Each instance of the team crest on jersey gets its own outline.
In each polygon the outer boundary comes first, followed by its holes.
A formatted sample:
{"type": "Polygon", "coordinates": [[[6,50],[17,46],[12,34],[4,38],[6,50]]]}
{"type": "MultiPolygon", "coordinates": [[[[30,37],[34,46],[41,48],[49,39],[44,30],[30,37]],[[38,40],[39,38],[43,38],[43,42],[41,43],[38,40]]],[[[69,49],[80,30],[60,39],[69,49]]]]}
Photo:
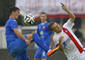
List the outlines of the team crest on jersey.
{"type": "Polygon", "coordinates": [[[45,29],[45,26],[43,26],[43,29],[45,29]]]}

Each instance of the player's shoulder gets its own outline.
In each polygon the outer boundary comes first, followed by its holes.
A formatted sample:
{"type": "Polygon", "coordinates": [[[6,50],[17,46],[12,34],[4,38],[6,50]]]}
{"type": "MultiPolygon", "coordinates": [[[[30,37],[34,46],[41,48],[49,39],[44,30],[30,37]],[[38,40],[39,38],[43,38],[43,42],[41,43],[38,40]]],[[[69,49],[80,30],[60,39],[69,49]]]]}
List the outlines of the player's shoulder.
{"type": "Polygon", "coordinates": [[[9,18],[8,21],[11,22],[18,22],[12,18],[9,18]]]}
{"type": "Polygon", "coordinates": [[[9,18],[6,23],[6,24],[15,23],[16,23],[16,20],[14,20],[11,18],[9,18]]]}
{"type": "Polygon", "coordinates": [[[64,23],[63,27],[68,28],[72,28],[74,26],[74,22],[71,22],[69,18],[68,21],[65,23],[64,23]]]}
{"type": "Polygon", "coordinates": [[[46,22],[45,25],[46,26],[48,27],[50,24],[49,22],[46,22]]]}
{"type": "Polygon", "coordinates": [[[45,23],[48,25],[51,23],[47,22],[45,23]]]}
{"type": "Polygon", "coordinates": [[[37,25],[39,26],[37,28],[41,29],[39,28],[41,28],[41,23],[37,25]]]}
{"type": "Polygon", "coordinates": [[[37,25],[40,26],[41,26],[41,22],[40,24],[37,25]]]}
{"type": "Polygon", "coordinates": [[[11,20],[10,23],[15,23],[16,25],[17,21],[15,20],[11,20]]]}

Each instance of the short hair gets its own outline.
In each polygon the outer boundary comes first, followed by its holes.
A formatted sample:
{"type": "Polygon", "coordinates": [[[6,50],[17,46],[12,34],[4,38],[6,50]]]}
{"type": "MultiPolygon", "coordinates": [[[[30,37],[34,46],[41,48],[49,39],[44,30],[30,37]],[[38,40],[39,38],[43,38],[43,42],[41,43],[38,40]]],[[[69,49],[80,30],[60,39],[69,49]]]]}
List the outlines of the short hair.
{"type": "Polygon", "coordinates": [[[43,14],[47,14],[45,12],[41,12],[40,15],[43,14]]]}
{"type": "Polygon", "coordinates": [[[53,31],[52,27],[51,29],[52,25],[56,22],[51,22],[49,26],[47,27],[52,31],[53,31]]]}
{"type": "Polygon", "coordinates": [[[9,13],[10,11],[10,15],[13,11],[15,12],[17,10],[21,10],[17,7],[11,7],[9,13]]]}

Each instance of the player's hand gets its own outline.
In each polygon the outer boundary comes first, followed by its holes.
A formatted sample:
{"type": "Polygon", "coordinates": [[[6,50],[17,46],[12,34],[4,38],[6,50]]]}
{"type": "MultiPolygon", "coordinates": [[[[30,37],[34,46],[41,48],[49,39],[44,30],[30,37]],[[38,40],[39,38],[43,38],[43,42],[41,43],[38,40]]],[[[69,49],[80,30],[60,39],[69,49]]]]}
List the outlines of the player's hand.
{"type": "Polygon", "coordinates": [[[27,45],[30,45],[30,41],[26,39],[25,41],[27,45]]]}
{"type": "Polygon", "coordinates": [[[62,3],[61,4],[63,9],[66,10],[67,10],[66,6],[62,3]]]}

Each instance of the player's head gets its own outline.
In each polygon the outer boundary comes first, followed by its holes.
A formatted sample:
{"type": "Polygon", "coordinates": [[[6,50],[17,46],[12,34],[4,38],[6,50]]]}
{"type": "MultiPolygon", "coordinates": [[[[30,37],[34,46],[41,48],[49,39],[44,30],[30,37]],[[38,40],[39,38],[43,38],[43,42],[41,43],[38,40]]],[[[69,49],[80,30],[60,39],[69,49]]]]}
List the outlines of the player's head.
{"type": "Polygon", "coordinates": [[[62,29],[58,23],[52,22],[54,23],[50,23],[49,28],[51,30],[54,32],[57,32],[58,33],[62,31],[62,29]]]}
{"type": "Polygon", "coordinates": [[[13,16],[16,20],[20,14],[20,9],[17,7],[13,7],[11,8],[10,9],[10,16],[13,16]]]}
{"type": "Polygon", "coordinates": [[[40,15],[40,18],[41,22],[45,22],[47,19],[47,14],[44,12],[43,11],[40,15]]]}

